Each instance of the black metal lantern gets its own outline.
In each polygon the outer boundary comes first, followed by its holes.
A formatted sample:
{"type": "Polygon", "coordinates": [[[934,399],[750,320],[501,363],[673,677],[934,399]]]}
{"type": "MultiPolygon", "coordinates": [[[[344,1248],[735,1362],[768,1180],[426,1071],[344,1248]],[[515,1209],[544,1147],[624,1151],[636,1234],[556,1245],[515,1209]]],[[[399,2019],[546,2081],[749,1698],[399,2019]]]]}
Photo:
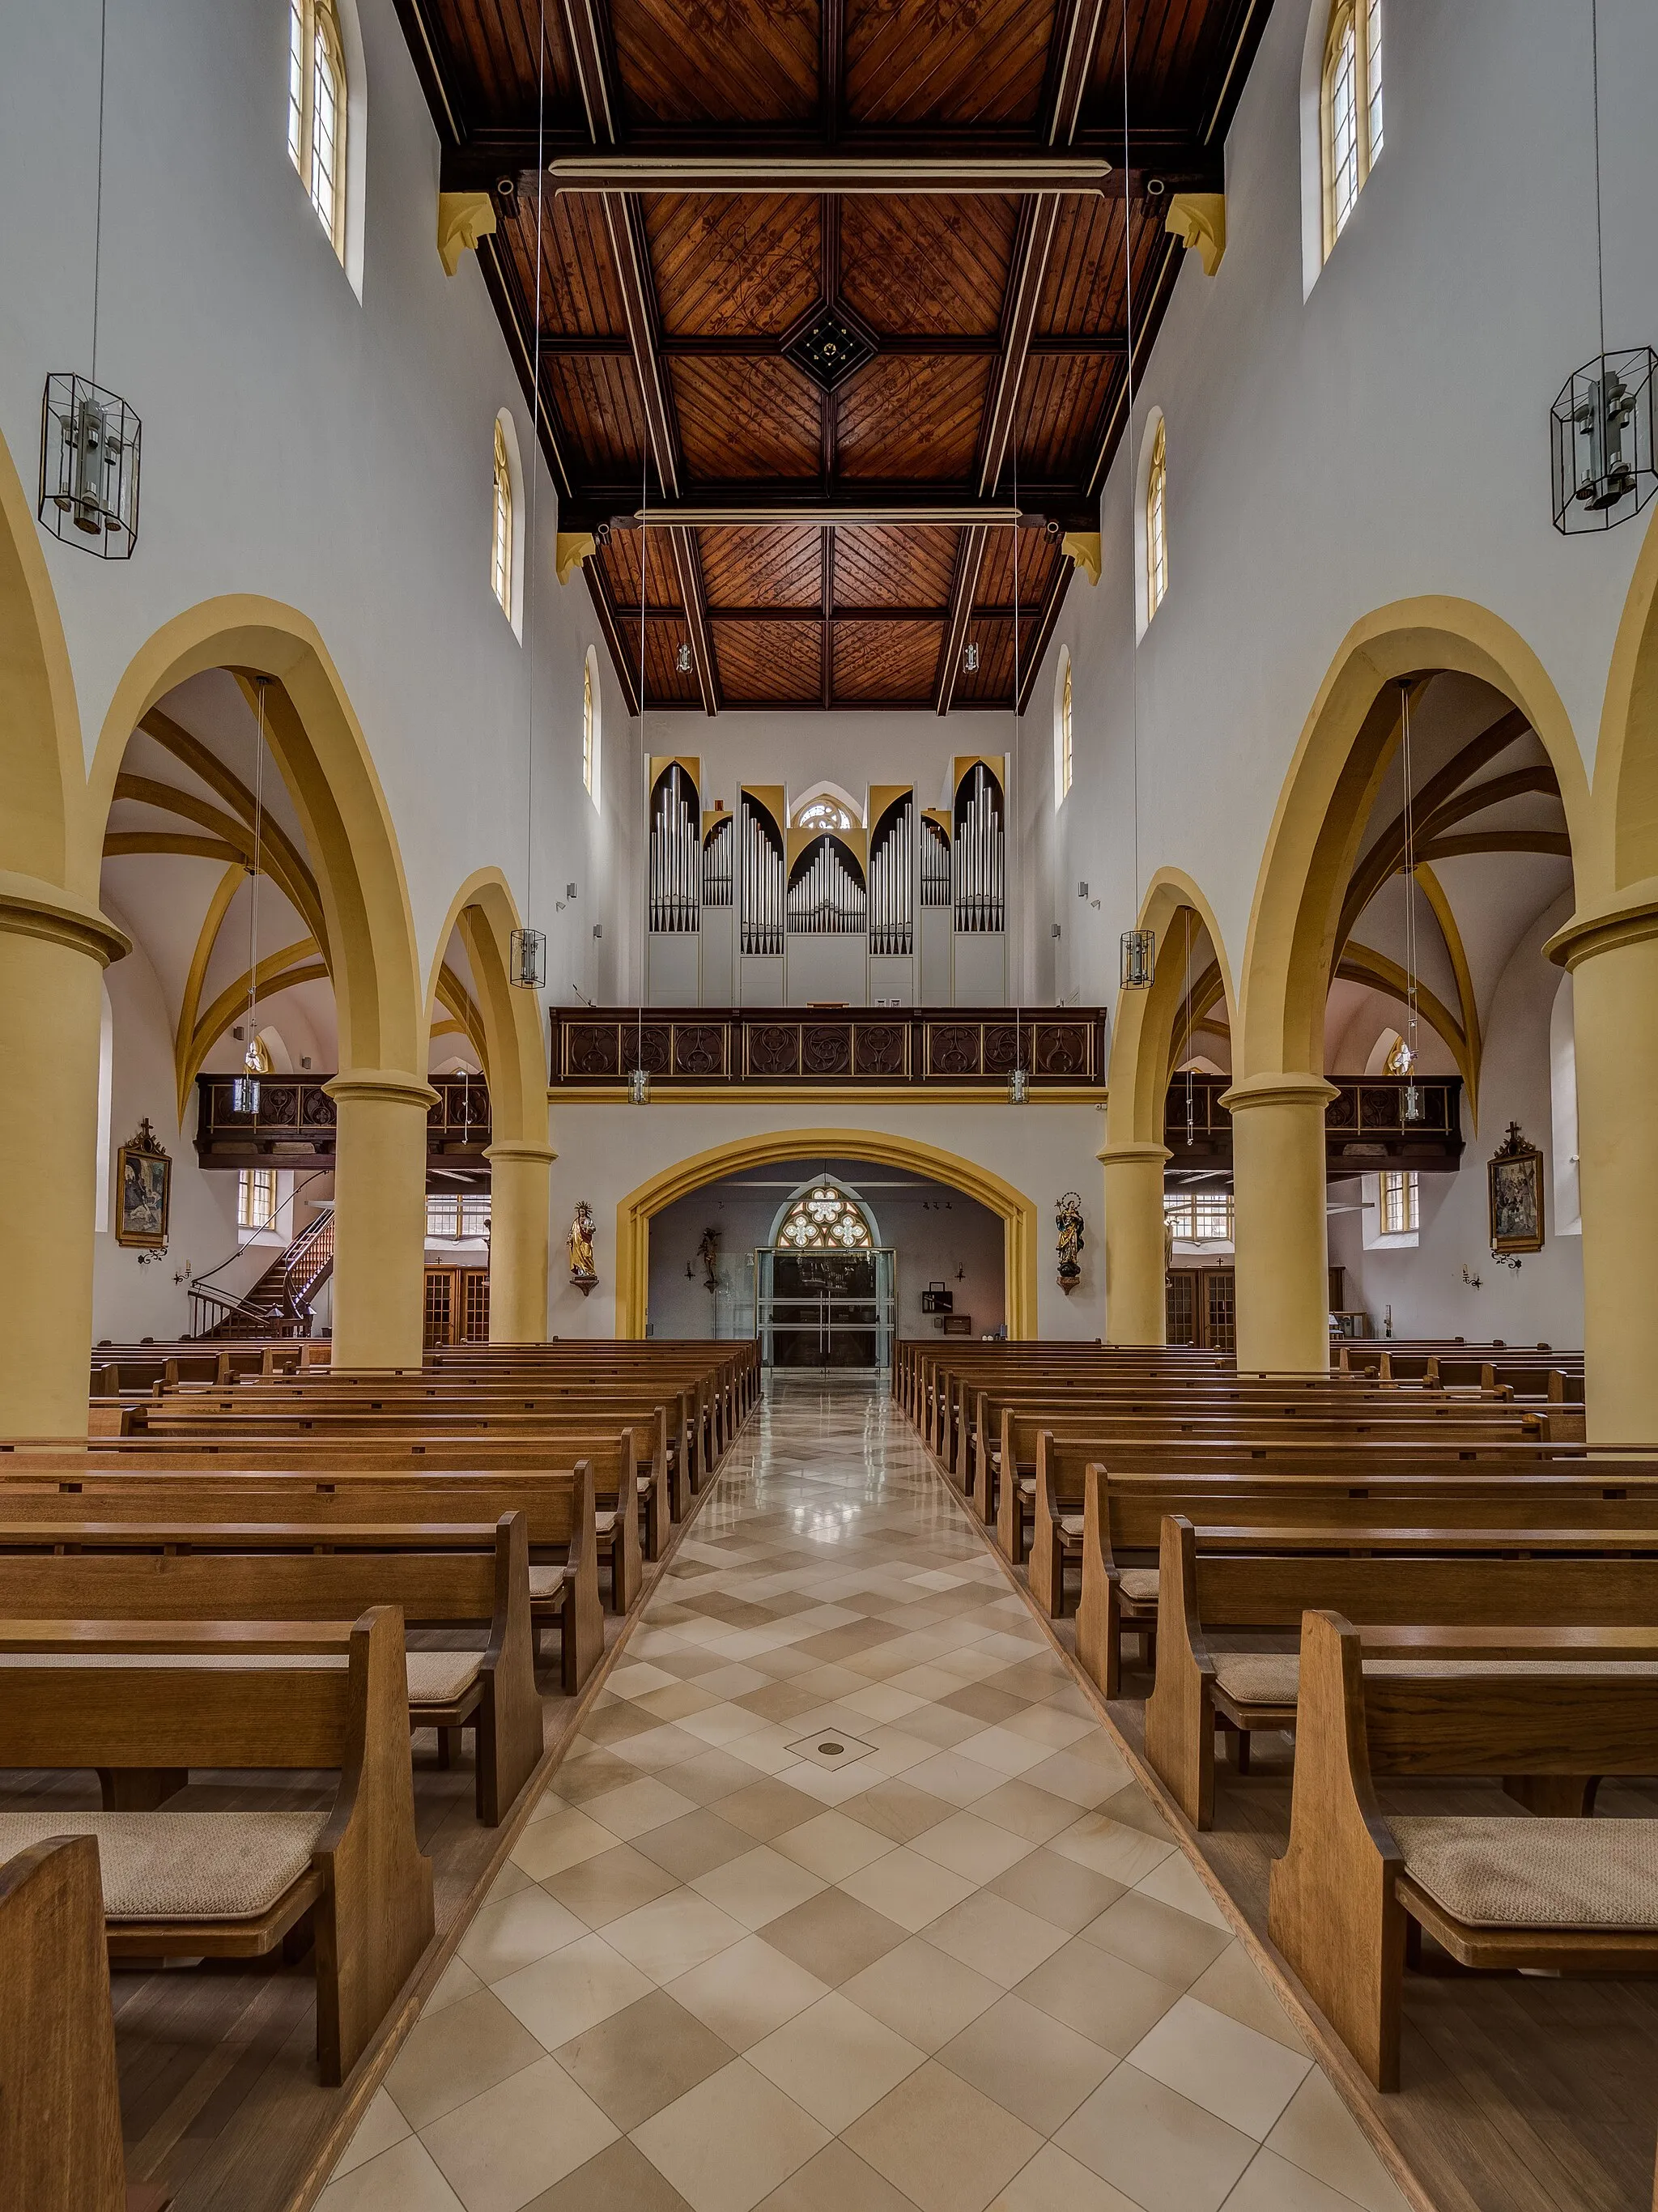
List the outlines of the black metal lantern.
{"type": "Polygon", "coordinates": [[[61,542],[74,544],[103,559],[127,559],[133,554],[137,533],[142,425],[134,410],[118,395],[67,371],[48,375],[43,397],[38,518],[61,542]]]}
{"type": "Polygon", "coordinates": [[[1151,988],[1155,977],[1156,932],[1147,929],[1137,929],[1121,933],[1120,983],[1124,989],[1144,989],[1151,988]]]}
{"type": "Polygon", "coordinates": [[[546,971],[544,933],[533,928],[519,928],[511,931],[509,938],[509,981],[514,987],[531,990],[539,990],[544,985],[546,971]]]}
{"type": "Polygon", "coordinates": [[[1658,453],[1655,448],[1655,391],[1658,357],[1650,347],[1600,355],[1575,372],[1553,404],[1551,423],[1554,525],[1564,534],[1608,529],[1639,513],[1658,489],[1658,453]]]}

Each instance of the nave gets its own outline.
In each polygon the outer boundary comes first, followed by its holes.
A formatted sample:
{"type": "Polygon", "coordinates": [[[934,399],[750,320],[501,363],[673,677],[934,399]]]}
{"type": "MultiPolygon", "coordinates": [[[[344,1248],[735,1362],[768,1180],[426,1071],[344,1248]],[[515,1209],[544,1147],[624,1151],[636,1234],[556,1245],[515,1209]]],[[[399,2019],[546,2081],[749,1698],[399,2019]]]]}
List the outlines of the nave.
{"type": "Polygon", "coordinates": [[[777,1376],[631,1631],[587,1717],[319,2201],[325,2212],[1395,2212],[1404,2202],[984,1539],[937,1473],[884,1387],[777,1376]]]}

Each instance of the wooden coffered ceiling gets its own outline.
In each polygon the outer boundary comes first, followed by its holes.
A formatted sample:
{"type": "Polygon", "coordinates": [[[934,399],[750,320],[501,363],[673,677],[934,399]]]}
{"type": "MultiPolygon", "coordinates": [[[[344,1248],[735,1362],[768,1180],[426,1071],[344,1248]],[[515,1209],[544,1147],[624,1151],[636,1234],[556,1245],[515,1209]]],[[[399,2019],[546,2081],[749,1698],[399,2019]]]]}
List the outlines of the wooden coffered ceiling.
{"type": "Polygon", "coordinates": [[[1272,0],[396,0],[442,142],[442,189],[490,192],[499,220],[479,258],[528,393],[538,350],[542,447],[561,495],[561,529],[598,535],[585,572],[631,705],[641,690],[641,498],[646,508],[644,690],[650,707],[1009,706],[1017,655],[1026,694],[1070,578],[1061,534],[1089,529],[1125,415],[1130,297],[1136,374],[1151,346],[1182,250],[1164,228],[1169,194],[1222,189],[1222,142],[1272,0]],[[830,384],[802,356],[855,366],[830,384]],[[1124,133],[1124,7],[1130,131],[1124,133]]]}

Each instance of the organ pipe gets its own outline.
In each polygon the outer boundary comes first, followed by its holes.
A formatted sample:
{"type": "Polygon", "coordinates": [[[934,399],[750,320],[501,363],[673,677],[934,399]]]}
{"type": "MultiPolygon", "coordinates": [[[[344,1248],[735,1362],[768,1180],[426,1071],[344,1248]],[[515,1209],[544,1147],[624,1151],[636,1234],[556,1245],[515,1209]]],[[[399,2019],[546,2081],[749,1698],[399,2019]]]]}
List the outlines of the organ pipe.
{"type": "Polygon", "coordinates": [[[744,790],[740,798],[738,860],[740,893],[741,950],[748,956],[780,957],[784,949],[785,864],[781,837],[770,817],[744,790]]]}
{"type": "Polygon", "coordinates": [[[868,927],[868,901],[861,872],[838,841],[826,834],[798,859],[787,890],[786,924],[789,933],[796,935],[864,935],[868,927]]]}
{"type": "Polygon", "coordinates": [[[957,787],[954,812],[954,891],[956,930],[962,933],[999,933],[1005,929],[1005,844],[1001,788],[999,781],[983,762],[975,762],[957,787]]]}
{"type": "Polygon", "coordinates": [[[733,899],[733,817],[728,814],[717,819],[703,842],[701,872],[701,902],[707,908],[730,908],[733,899]]]}
{"type": "Polygon", "coordinates": [[[950,907],[952,898],[951,851],[950,837],[942,824],[923,815],[920,860],[920,904],[925,908],[950,907]]]}
{"type": "Polygon", "coordinates": [[[695,783],[679,761],[669,761],[653,786],[649,846],[651,930],[661,933],[693,933],[700,927],[701,854],[699,798],[695,783]]]}
{"type": "Polygon", "coordinates": [[[878,824],[872,844],[868,891],[870,954],[878,957],[909,957],[913,945],[914,887],[914,805],[908,794],[886,810],[878,824]]]}

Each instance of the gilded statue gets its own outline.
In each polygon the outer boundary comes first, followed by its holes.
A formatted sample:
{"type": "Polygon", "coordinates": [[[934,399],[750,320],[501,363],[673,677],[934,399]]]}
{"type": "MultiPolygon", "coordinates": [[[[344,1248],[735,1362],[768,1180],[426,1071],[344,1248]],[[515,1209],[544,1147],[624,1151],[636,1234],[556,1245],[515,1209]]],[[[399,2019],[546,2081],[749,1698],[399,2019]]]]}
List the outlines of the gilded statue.
{"type": "Polygon", "coordinates": [[[577,1203],[568,1239],[570,1273],[573,1280],[580,1281],[595,1277],[594,1256],[595,1217],[589,1203],[584,1200],[577,1203]]]}

